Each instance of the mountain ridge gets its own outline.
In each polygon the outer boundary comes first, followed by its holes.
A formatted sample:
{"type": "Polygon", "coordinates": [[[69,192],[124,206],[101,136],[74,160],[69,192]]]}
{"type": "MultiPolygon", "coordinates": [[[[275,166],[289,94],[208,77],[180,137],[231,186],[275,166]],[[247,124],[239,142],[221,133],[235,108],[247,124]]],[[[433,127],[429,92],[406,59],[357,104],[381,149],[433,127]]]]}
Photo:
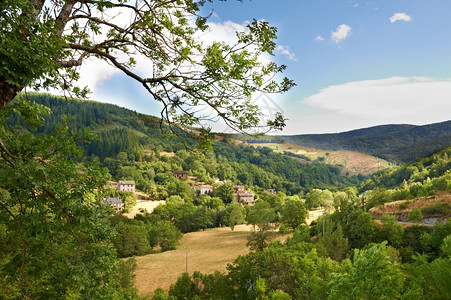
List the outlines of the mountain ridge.
{"type": "Polygon", "coordinates": [[[326,134],[281,135],[277,137],[291,143],[306,147],[317,148],[325,150],[347,150],[356,151],[372,155],[386,157],[404,162],[414,161],[417,158],[428,154],[439,148],[451,144],[451,120],[438,123],[423,125],[418,125],[402,124],[398,125],[392,124],[365,128],[338,133],[326,134]],[[417,150],[412,152],[412,148],[417,150]]]}

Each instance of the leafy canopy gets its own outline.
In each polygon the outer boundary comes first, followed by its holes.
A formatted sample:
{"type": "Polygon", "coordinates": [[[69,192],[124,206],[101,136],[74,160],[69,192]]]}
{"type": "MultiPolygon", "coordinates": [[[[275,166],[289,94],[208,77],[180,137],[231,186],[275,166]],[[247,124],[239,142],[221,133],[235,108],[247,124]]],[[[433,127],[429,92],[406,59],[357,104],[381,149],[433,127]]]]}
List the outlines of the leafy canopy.
{"type": "Polygon", "coordinates": [[[185,126],[201,126],[199,137],[206,139],[211,138],[208,121],[224,120],[229,127],[241,132],[247,132],[256,127],[262,127],[266,130],[283,128],[285,119],[278,113],[264,124],[258,106],[251,103],[251,96],[257,92],[276,93],[288,91],[294,84],[290,79],[277,77],[286,67],[272,62],[263,62],[262,55],[272,56],[276,45],[276,29],[264,21],[252,20],[244,32],[237,32],[235,43],[230,45],[223,42],[203,43],[199,37],[208,30],[207,17],[199,16],[200,7],[206,1],[180,0],[121,0],[117,1],[97,0],[68,0],[62,1],[40,0],[5,0],[0,5],[0,99],[0,108],[13,99],[18,92],[28,85],[37,88],[56,88],[78,96],[86,96],[88,90],[72,84],[79,78],[77,68],[90,59],[100,59],[117,68],[128,76],[139,82],[149,94],[150,98],[162,103],[161,119],[168,122],[170,131],[178,135],[174,127],[179,127],[192,134],[185,126]],[[142,72],[137,66],[142,64],[149,65],[148,72],[142,72]]]}

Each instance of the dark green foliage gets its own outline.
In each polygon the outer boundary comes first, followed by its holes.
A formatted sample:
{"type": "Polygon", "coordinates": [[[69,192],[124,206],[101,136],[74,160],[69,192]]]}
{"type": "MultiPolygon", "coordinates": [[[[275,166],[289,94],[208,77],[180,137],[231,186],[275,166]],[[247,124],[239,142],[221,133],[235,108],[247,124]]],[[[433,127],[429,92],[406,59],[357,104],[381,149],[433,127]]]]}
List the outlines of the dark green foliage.
{"type": "Polygon", "coordinates": [[[451,211],[451,205],[445,202],[436,202],[421,209],[422,214],[425,216],[434,216],[436,215],[440,216],[444,216],[448,215],[451,211]]]}
{"type": "Polygon", "coordinates": [[[160,246],[162,251],[175,250],[179,242],[183,235],[178,228],[174,226],[172,222],[165,220],[163,220],[149,226],[148,232],[148,236],[149,242],[151,247],[160,246]]]}
{"type": "Polygon", "coordinates": [[[272,227],[271,223],[275,223],[277,216],[274,209],[266,202],[262,200],[258,200],[254,206],[250,207],[247,216],[247,222],[255,227],[259,228],[257,229],[267,230],[272,227]]]}
{"type": "Polygon", "coordinates": [[[125,223],[121,222],[114,227],[118,234],[114,241],[115,246],[120,257],[128,257],[136,255],[143,255],[148,253],[150,249],[149,241],[147,234],[147,230],[144,223],[133,222],[135,223],[133,224],[129,222],[125,223]]]}
{"type": "MultiPolygon", "coordinates": [[[[316,243],[310,239],[310,229],[304,225],[297,228],[293,236],[283,245],[277,241],[260,247],[255,237],[255,251],[239,257],[227,267],[227,274],[204,275],[196,272],[191,276],[184,273],[171,288],[168,295],[159,291],[157,299],[167,299],[171,296],[177,299],[280,299],[330,299],[448,299],[451,291],[449,287],[450,273],[451,234],[443,242],[443,236],[448,232],[445,224],[441,223],[435,226],[436,239],[440,241],[441,257],[426,260],[426,256],[418,255],[426,250],[428,244],[431,250],[432,235],[428,235],[431,230],[424,226],[415,226],[407,228],[403,237],[393,217],[383,217],[383,231],[377,235],[377,228],[370,229],[368,214],[358,210],[352,210],[349,205],[345,210],[327,216],[325,235],[321,234],[316,243]],[[360,222],[371,237],[360,243],[361,247],[347,254],[347,239],[355,237],[357,225],[349,221],[356,219],[360,222]],[[394,245],[402,250],[389,246],[385,243],[373,244],[379,238],[379,234],[386,237],[394,245]],[[401,265],[400,252],[406,257],[410,255],[410,264],[401,265]],[[341,230],[342,223],[350,227],[347,232],[341,230]],[[400,235],[407,241],[399,247],[400,235]],[[345,259],[351,255],[352,260],[345,259]],[[410,249],[415,246],[415,252],[410,249]]],[[[269,206],[263,201],[257,210],[263,213],[269,206]]]]}
{"type": "Polygon", "coordinates": [[[120,260],[118,266],[119,281],[121,288],[132,293],[134,293],[134,295],[137,299],[137,291],[134,287],[136,276],[137,275],[133,273],[137,267],[136,259],[134,258],[129,258],[126,260],[120,260]]]}
{"type": "Polygon", "coordinates": [[[421,236],[425,233],[430,233],[431,229],[425,226],[420,226],[416,225],[414,226],[410,226],[405,228],[404,231],[404,246],[410,248],[416,252],[421,253],[423,253],[424,248],[421,242],[421,236]]]}
{"type": "MultiPolygon", "coordinates": [[[[82,131],[87,126],[97,139],[88,144],[79,143],[84,150],[85,159],[101,161],[102,166],[107,167],[114,180],[120,180],[125,177],[135,180],[138,189],[149,193],[156,199],[165,199],[167,193],[180,194],[171,187],[159,188],[158,184],[170,185],[172,176],[170,172],[174,169],[185,169],[205,182],[210,182],[216,176],[223,180],[227,179],[251,186],[255,185],[266,189],[271,188],[290,194],[297,194],[302,190],[314,188],[327,188],[337,186],[346,186],[358,182],[358,178],[342,176],[338,167],[330,166],[317,163],[303,164],[287,157],[267,150],[270,148],[254,148],[238,147],[231,143],[223,142],[214,143],[215,152],[201,155],[194,155],[185,151],[185,146],[176,138],[169,138],[162,135],[156,118],[139,114],[113,105],[89,101],[69,100],[42,94],[32,94],[29,99],[50,106],[54,112],[42,130],[46,133],[54,127],[58,118],[65,114],[71,118],[68,123],[69,129],[73,131],[82,131]],[[178,152],[175,157],[160,156],[162,150],[178,152]]],[[[184,133],[179,132],[191,148],[195,145],[184,133]]],[[[11,119],[9,124],[17,124],[17,119],[11,119]]],[[[230,201],[231,197],[227,197],[226,202],[230,201]]]]}
{"type": "Polygon", "coordinates": [[[191,276],[187,273],[183,273],[178,279],[176,283],[170,287],[169,295],[170,297],[174,297],[176,299],[191,299],[199,292],[196,285],[191,280],[191,276]]]}
{"type": "Polygon", "coordinates": [[[340,225],[336,226],[336,230],[329,220],[328,221],[325,227],[325,234],[319,238],[318,243],[322,244],[327,252],[328,256],[329,257],[334,260],[339,261],[343,260],[346,256],[347,252],[349,248],[349,244],[348,239],[343,236],[342,229],[340,225]]]}
{"type": "Polygon", "coordinates": [[[216,227],[222,222],[221,218],[224,218],[221,208],[215,209],[211,209],[205,206],[196,206],[190,202],[186,203],[179,196],[173,196],[170,198],[176,197],[180,198],[179,202],[170,201],[165,205],[161,205],[155,208],[153,214],[158,216],[162,219],[172,222],[180,231],[184,233],[216,227]]]}
{"type": "Polygon", "coordinates": [[[244,222],[245,218],[245,212],[241,204],[237,203],[234,203],[226,207],[226,214],[224,218],[226,219],[226,224],[232,229],[230,230],[234,230],[235,225],[241,224],[244,222]]]}
{"type": "Polygon", "coordinates": [[[447,222],[440,221],[435,224],[431,233],[431,243],[432,249],[437,253],[441,252],[440,251],[440,247],[442,246],[443,242],[443,241],[447,236],[451,235],[451,219],[448,219],[447,222]]]}
{"type": "Polygon", "coordinates": [[[252,250],[261,250],[265,248],[268,244],[269,239],[272,234],[272,230],[274,227],[274,223],[277,218],[274,208],[270,207],[269,203],[262,200],[258,200],[248,211],[247,218],[247,223],[253,225],[254,231],[250,233],[248,237],[248,241],[247,246],[252,250]]]}
{"type": "Polygon", "coordinates": [[[418,290],[419,299],[451,299],[451,285],[449,284],[451,280],[451,276],[450,272],[451,268],[451,260],[449,256],[443,258],[439,258],[429,263],[423,259],[420,259],[408,266],[408,270],[411,275],[411,285],[418,290]]]}
{"type": "Polygon", "coordinates": [[[411,211],[408,215],[407,220],[410,221],[417,223],[422,221],[423,217],[423,216],[420,209],[419,208],[415,206],[416,207],[413,207],[411,211]]]}
{"type": "Polygon", "coordinates": [[[274,245],[263,251],[253,252],[245,256],[239,257],[233,264],[228,266],[229,271],[228,276],[231,281],[231,286],[234,290],[234,294],[240,299],[256,299],[256,295],[260,292],[258,289],[258,284],[263,278],[266,288],[264,292],[268,294],[272,291],[280,290],[290,295],[295,299],[323,299],[327,294],[327,283],[332,273],[338,271],[339,267],[338,263],[332,261],[318,256],[315,250],[309,251],[292,250],[281,246],[274,245]]]}
{"type": "Polygon", "coordinates": [[[311,238],[310,233],[310,227],[306,225],[302,225],[298,227],[297,227],[294,232],[292,236],[287,238],[286,243],[286,245],[291,246],[303,242],[310,242],[311,238]]]}
{"type": "Polygon", "coordinates": [[[401,225],[397,223],[397,220],[395,216],[385,215],[383,215],[381,220],[382,224],[382,227],[380,232],[381,236],[381,239],[384,240],[388,241],[388,243],[394,247],[398,248],[402,245],[403,241],[404,230],[402,226],[401,225]]]}
{"type": "MultiPolygon", "coordinates": [[[[418,197],[427,195],[437,191],[446,191],[450,188],[447,183],[451,182],[449,170],[451,169],[451,147],[446,147],[428,156],[420,158],[414,162],[398,167],[390,168],[376,172],[372,176],[372,178],[364,182],[360,187],[360,191],[364,191],[374,189],[392,189],[396,188],[400,191],[405,190],[404,193],[409,197],[418,197]]],[[[403,194],[398,197],[392,197],[392,200],[406,199],[403,194]]]]}
{"type": "MultiPolygon", "coordinates": [[[[352,249],[354,248],[361,249],[366,245],[374,241],[377,235],[377,229],[374,223],[373,217],[368,213],[364,212],[359,209],[351,209],[353,210],[345,211],[335,212],[331,215],[326,217],[331,219],[333,223],[342,227],[344,236],[348,239],[350,248],[352,249]]],[[[322,224],[318,222],[317,228],[317,232],[320,233],[322,232],[322,224]]]]}
{"type": "Polygon", "coordinates": [[[226,183],[218,187],[216,194],[216,196],[220,198],[225,203],[231,203],[234,201],[235,197],[233,188],[233,184],[226,183]]]}
{"type": "Polygon", "coordinates": [[[49,111],[41,106],[19,100],[0,110],[0,135],[2,143],[0,161],[0,234],[1,256],[0,271],[1,285],[8,288],[8,293],[1,296],[16,298],[32,298],[51,299],[65,297],[70,298],[105,299],[134,297],[120,287],[116,254],[111,242],[113,235],[107,217],[113,211],[102,204],[102,189],[106,182],[106,175],[94,164],[78,164],[73,161],[77,154],[75,141],[84,137],[77,134],[69,134],[64,123],[47,134],[31,134],[25,130],[19,130],[5,124],[13,110],[19,114],[22,120],[31,131],[40,124],[42,116],[49,111]]]}
{"type": "Polygon", "coordinates": [[[283,223],[294,231],[297,227],[304,223],[308,212],[305,205],[301,200],[290,199],[286,201],[284,206],[282,210],[282,215],[281,219],[282,223],[283,223]]]}

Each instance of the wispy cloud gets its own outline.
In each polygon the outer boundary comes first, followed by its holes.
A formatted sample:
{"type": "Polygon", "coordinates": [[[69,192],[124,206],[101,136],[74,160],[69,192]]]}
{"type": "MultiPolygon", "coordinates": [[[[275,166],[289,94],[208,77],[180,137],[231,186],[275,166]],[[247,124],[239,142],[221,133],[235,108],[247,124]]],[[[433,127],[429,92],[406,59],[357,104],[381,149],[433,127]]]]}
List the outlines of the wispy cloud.
{"type": "Polygon", "coordinates": [[[293,61],[297,61],[297,59],[294,53],[292,52],[291,51],[288,46],[279,45],[276,49],[276,53],[287,56],[289,60],[293,61]]]}
{"type": "Polygon", "coordinates": [[[314,40],[317,41],[324,41],[325,39],[320,35],[317,36],[317,38],[316,36],[314,40]]]}
{"type": "Polygon", "coordinates": [[[405,13],[395,13],[394,15],[390,17],[390,22],[393,23],[398,22],[396,21],[401,21],[410,22],[412,20],[411,16],[410,16],[405,13]]]}
{"type": "Polygon", "coordinates": [[[378,124],[402,123],[419,124],[425,124],[449,120],[451,108],[449,97],[451,93],[451,80],[438,80],[422,77],[393,77],[384,79],[350,82],[340,85],[330,86],[321,90],[319,93],[304,99],[304,104],[327,111],[334,114],[330,118],[330,122],[340,122],[356,118],[362,121],[360,127],[378,124]]]}
{"type": "Polygon", "coordinates": [[[351,27],[345,24],[341,24],[343,25],[338,26],[336,30],[333,33],[332,31],[331,37],[332,41],[333,41],[338,44],[340,42],[344,40],[348,37],[351,32],[351,27]]]}

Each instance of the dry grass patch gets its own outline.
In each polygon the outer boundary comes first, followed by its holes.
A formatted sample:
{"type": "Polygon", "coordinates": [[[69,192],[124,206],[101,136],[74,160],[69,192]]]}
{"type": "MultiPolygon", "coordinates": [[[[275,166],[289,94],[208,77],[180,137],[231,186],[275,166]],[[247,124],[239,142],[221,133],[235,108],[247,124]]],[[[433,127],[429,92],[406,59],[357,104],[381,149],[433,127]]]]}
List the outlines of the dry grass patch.
{"type": "MultiPolygon", "coordinates": [[[[366,175],[371,174],[379,170],[390,167],[390,163],[382,159],[358,152],[345,150],[333,151],[310,148],[305,147],[290,143],[254,143],[248,145],[256,147],[267,147],[273,149],[273,151],[278,153],[289,152],[303,155],[309,158],[313,161],[323,156],[325,164],[339,165],[343,167],[342,175],[356,175],[360,173],[366,175]]],[[[303,161],[293,156],[292,158],[301,162],[308,163],[307,161],[303,161]]]]}
{"type": "Polygon", "coordinates": [[[130,209],[128,213],[124,213],[123,215],[129,218],[133,219],[136,215],[137,214],[141,213],[139,209],[143,209],[150,213],[152,212],[154,208],[161,204],[165,204],[167,202],[164,200],[158,200],[154,201],[150,200],[137,200],[137,204],[132,208],[130,209]]]}
{"type": "MultiPolygon", "coordinates": [[[[246,225],[238,225],[233,232],[229,227],[211,229],[204,231],[185,234],[181,241],[181,244],[177,250],[137,257],[136,286],[141,296],[151,295],[155,289],[159,287],[168,290],[169,288],[186,269],[186,251],[189,251],[188,256],[188,273],[199,271],[203,273],[212,273],[216,271],[225,271],[227,265],[235,260],[238,256],[247,254],[249,251],[246,246],[247,240],[251,227],[246,225]]],[[[288,236],[278,236],[277,239],[284,240],[288,236]]]]}
{"type": "MultiPolygon", "coordinates": [[[[383,214],[391,215],[395,215],[399,221],[406,221],[408,215],[414,207],[418,207],[422,211],[426,208],[430,206],[438,203],[442,203],[446,204],[451,205],[451,194],[441,194],[433,196],[422,197],[410,200],[400,200],[391,202],[372,208],[368,211],[376,218],[380,218],[383,214]]],[[[437,215],[436,217],[443,220],[449,218],[450,216],[449,212],[442,215],[437,215]]],[[[425,214],[424,217],[428,217],[425,214]]]]}

